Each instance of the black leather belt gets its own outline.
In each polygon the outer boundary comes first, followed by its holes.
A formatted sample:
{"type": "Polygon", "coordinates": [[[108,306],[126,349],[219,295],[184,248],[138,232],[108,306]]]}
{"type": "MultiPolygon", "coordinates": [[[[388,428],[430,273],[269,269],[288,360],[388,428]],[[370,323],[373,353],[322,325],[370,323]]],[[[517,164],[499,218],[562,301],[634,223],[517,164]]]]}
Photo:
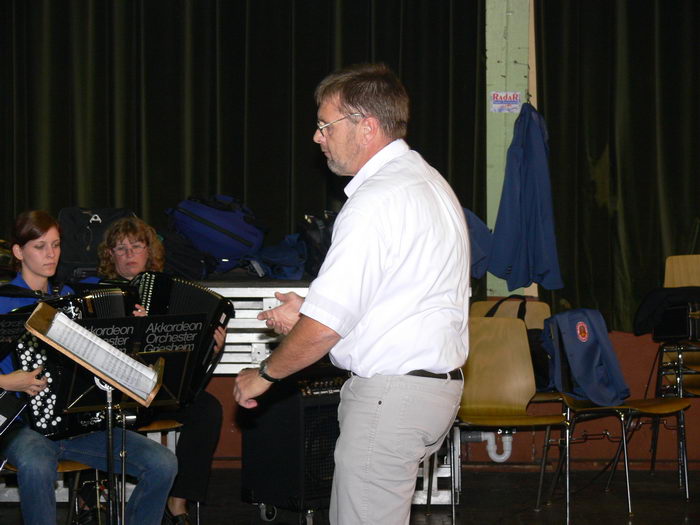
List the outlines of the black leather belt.
{"type": "Polygon", "coordinates": [[[462,372],[460,368],[458,368],[451,371],[443,373],[437,373],[431,372],[424,370],[416,370],[408,372],[406,375],[431,378],[442,379],[447,379],[449,376],[449,379],[462,379],[462,372]]]}

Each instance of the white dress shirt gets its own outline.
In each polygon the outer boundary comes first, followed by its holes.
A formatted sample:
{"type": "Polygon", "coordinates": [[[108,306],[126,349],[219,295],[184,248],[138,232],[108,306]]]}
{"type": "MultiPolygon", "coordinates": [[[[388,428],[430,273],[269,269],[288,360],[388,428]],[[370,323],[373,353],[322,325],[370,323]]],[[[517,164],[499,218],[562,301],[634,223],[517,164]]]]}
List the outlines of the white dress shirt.
{"type": "Polygon", "coordinates": [[[446,372],[461,366],[466,360],[468,349],[469,243],[463,210],[452,190],[442,176],[402,140],[395,140],[372,157],[351,180],[345,188],[348,199],[334,222],[332,243],[318,276],[312,283],[300,312],[336,331],[342,338],[329,353],[335,365],[363,377],[401,374],[420,369],[436,372],[446,372]]]}

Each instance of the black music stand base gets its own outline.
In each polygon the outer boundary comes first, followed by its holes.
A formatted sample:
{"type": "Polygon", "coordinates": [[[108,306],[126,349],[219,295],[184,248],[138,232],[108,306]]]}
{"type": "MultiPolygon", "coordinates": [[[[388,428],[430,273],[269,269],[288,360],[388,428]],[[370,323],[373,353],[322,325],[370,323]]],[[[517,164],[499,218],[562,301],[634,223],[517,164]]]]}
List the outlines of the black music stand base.
{"type": "MultiPolygon", "coordinates": [[[[108,507],[107,520],[107,525],[118,525],[120,522],[117,505],[115,505],[116,498],[115,493],[116,481],[114,468],[113,437],[114,426],[113,421],[113,392],[114,388],[95,377],[95,382],[98,388],[105,391],[106,399],[107,421],[107,447],[106,445],[108,473],[107,498],[108,507]]],[[[121,457],[125,458],[125,442],[122,438],[121,457]]],[[[124,514],[122,509],[122,519],[124,514]]],[[[123,477],[126,474],[122,472],[123,477]]],[[[127,525],[123,522],[122,525],[127,525]]]]}

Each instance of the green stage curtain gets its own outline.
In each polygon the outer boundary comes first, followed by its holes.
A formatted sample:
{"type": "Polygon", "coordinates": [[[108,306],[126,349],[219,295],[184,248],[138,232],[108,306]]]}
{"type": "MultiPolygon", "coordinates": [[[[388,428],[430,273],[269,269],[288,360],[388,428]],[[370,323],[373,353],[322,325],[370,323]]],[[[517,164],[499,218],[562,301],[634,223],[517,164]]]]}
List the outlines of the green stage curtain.
{"type": "Polygon", "coordinates": [[[700,189],[700,159],[697,146],[700,142],[700,108],[695,91],[700,79],[700,40],[697,36],[700,5],[697,1],[539,0],[535,1],[538,60],[538,105],[549,125],[551,153],[550,164],[560,262],[566,287],[551,297],[557,310],[570,306],[601,309],[612,329],[631,330],[636,308],[646,293],[663,283],[664,259],[669,255],[696,252],[700,189]]]}
{"type": "Polygon", "coordinates": [[[54,213],[66,206],[130,208],[157,227],[166,226],[165,209],[192,194],[226,193],[242,199],[270,229],[265,242],[276,242],[295,229],[303,215],[341,207],[345,182],[329,172],[317,145],[312,142],[317,112],[312,91],[321,78],[338,67],[359,62],[384,61],[404,79],[413,101],[408,141],[447,177],[465,206],[484,216],[484,117],[483,2],[416,0],[1,0],[0,5],[0,42],[2,129],[0,230],[6,237],[13,217],[21,210],[40,207],[54,213]]]}

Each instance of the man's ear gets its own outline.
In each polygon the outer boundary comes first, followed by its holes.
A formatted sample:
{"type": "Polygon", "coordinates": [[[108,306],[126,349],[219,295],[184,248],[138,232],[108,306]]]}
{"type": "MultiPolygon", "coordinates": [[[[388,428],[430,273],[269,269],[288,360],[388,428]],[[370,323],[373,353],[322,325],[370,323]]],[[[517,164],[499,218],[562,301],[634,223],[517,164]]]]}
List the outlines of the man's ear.
{"type": "Polygon", "coordinates": [[[362,139],[365,144],[372,142],[381,130],[379,120],[372,116],[364,118],[360,124],[360,128],[362,139]]]}

